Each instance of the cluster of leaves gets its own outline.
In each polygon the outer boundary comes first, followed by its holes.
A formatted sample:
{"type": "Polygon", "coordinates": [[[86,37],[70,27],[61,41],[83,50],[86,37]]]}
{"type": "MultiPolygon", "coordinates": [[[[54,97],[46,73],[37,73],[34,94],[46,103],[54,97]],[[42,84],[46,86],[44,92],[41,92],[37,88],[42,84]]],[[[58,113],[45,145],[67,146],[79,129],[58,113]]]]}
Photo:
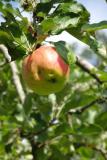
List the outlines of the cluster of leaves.
{"type": "Polygon", "coordinates": [[[34,43],[41,43],[48,35],[61,33],[61,31],[66,30],[71,33],[75,35],[76,32],[80,37],[80,29],[83,24],[87,22],[89,18],[89,14],[82,5],[79,4],[74,1],[60,1],[54,0],[56,1],[51,1],[44,3],[38,3],[35,8],[31,8],[34,10],[33,15],[34,22],[32,25],[28,22],[27,18],[24,18],[18,8],[14,9],[10,3],[3,4],[5,3],[1,2],[0,3],[0,11],[2,15],[5,20],[5,22],[1,23],[0,31],[1,37],[0,42],[5,44],[8,48],[10,52],[13,59],[16,59],[16,57],[20,57],[29,52],[32,50],[34,43]],[[36,35],[36,36],[33,35],[37,34],[36,35]],[[78,29],[78,34],[77,32],[78,29]],[[35,33],[30,33],[33,32],[35,33]]]}
{"type": "MultiPolygon", "coordinates": [[[[88,160],[92,159],[99,160],[106,160],[107,151],[107,127],[106,123],[107,119],[106,98],[107,93],[106,88],[106,83],[100,84],[80,68],[75,65],[71,67],[71,75],[69,84],[59,93],[46,96],[39,96],[26,90],[26,88],[22,82],[24,88],[27,93],[24,104],[21,104],[12,80],[12,74],[8,66],[9,64],[0,67],[0,140],[0,159],[3,160],[14,160],[12,159],[20,160],[24,159],[29,160],[35,159],[40,160],[50,160],[48,159],[57,160],[78,160],[88,160]],[[82,111],[81,108],[87,108],[82,111]]],[[[0,11],[6,22],[2,22],[0,28],[0,43],[6,45],[13,59],[19,58],[26,54],[28,49],[30,51],[34,45],[42,42],[49,34],[57,34],[65,30],[86,43],[95,51],[98,51],[99,47],[95,35],[95,30],[106,28],[107,22],[103,22],[96,24],[88,24],[89,20],[89,14],[84,7],[73,0],[48,0],[37,4],[33,9],[33,21],[31,24],[27,18],[23,17],[20,10],[12,7],[8,0],[4,3],[2,0],[0,3],[0,11]]],[[[55,45],[64,59],[68,59],[69,63],[71,64],[74,57],[65,55],[63,42],[56,42],[55,45]]],[[[101,80],[107,81],[107,77],[106,72],[98,71],[98,75],[100,75],[101,80]]],[[[106,58],[102,58],[105,62],[101,61],[101,65],[99,65],[99,69],[105,70],[106,58]]],[[[0,54],[0,65],[4,58],[2,54],[0,54]]],[[[16,61],[20,71],[20,61],[16,61]]],[[[31,9],[26,9],[31,12],[31,9]]]]}
{"type": "Polygon", "coordinates": [[[46,3],[41,3],[37,4],[36,9],[35,7],[34,14],[35,18],[40,22],[38,28],[39,26],[39,33],[41,30],[41,34],[47,33],[56,34],[61,33],[61,31],[65,30],[74,35],[76,34],[76,36],[80,36],[80,30],[81,26],[87,22],[88,22],[89,18],[89,14],[84,7],[76,2],[77,1],[71,0],[73,1],[65,0],[60,1],[56,0],[52,0],[54,1],[49,1],[46,3]]]}
{"type": "Polygon", "coordinates": [[[21,11],[17,8],[13,8],[11,4],[10,3],[6,3],[0,2],[0,10],[1,14],[5,21],[6,22],[1,22],[0,31],[0,42],[1,44],[5,44],[7,46],[13,60],[21,57],[27,53],[31,51],[32,44],[36,41],[35,40],[29,32],[29,27],[30,23],[27,18],[22,16],[21,11]]]}

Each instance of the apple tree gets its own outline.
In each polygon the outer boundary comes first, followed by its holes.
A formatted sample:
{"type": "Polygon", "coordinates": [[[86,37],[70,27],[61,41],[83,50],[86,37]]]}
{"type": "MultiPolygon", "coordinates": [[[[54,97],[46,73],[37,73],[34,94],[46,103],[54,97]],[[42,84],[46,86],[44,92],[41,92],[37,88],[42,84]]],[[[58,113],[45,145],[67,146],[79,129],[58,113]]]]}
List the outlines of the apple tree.
{"type": "MultiPolygon", "coordinates": [[[[2,18],[0,26],[0,160],[79,160],[107,160],[107,105],[107,56],[106,43],[101,43],[96,35],[97,31],[103,29],[107,29],[107,21],[102,21],[98,23],[89,24],[90,14],[83,5],[74,0],[20,0],[0,0],[0,17],[2,18]],[[39,49],[42,45],[50,45],[54,47],[58,55],[63,63],[70,67],[69,79],[59,92],[52,92],[51,94],[41,95],[37,94],[32,90],[26,86],[26,81],[31,75],[31,81],[28,83],[35,85],[35,91],[38,86],[41,91],[45,89],[46,94],[48,86],[48,92],[54,84],[50,86],[48,82],[37,84],[30,73],[25,74],[23,79],[22,64],[25,57],[30,57],[34,51],[39,49]],[[65,41],[51,41],[48,37],[60,35],[64,31],[85,44],[93,51],[90,57],[90,52],[86,49],[80,56],[73,48],[76,46],[72,45],[70,46],[66,41],[66,35],[65,37],[65,41]],[[30,20],[26,15],[30,15],[30,20]]],[[[37,58],[33,69],[34,77],[36,68],[35,67],[40,61],[41,67],[46,66],[48,59],[37,58]]],[[[41,69],[42,76],[46,77],[48,72],[51,67],[51,63],[48,63],[46,70],[41,69]]],[[[54,74],[54,79],[53,80],[56,84],[55,78],[58,78],[60,71],[58,74],[54,74]]],[[[27,68],[31,67],[31,62],[27,63],[27,68]]],[[[55,89],[61,85],[59,80],[59,82],[55,89]]],[[[56,64],[56,61],[53,68],[53,71],[56,64]]],[[[54,73],[58,71],[58,67],[54,73]]],[[[51,78],[53,75],[49,73],[51,78]]],[[[54,56],[53,58],[52,64],[54,61],[54,56]]]]}

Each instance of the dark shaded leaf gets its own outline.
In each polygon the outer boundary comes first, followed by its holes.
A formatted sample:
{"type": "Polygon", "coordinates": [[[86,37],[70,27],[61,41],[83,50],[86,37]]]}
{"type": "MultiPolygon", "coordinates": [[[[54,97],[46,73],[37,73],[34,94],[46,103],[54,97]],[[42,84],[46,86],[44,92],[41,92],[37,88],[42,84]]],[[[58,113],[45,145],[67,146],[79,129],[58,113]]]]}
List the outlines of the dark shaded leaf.
{"type": "Polygon", "coordinates": [[[80,127],[82,128],[79,128],[79,132],[84,135],[91,136],[98,135],[99,134],[103,131],[102,127],[98,126],[100,125],[91,124],[86,126],[84,125],[80,127]]]}
{"type": "Polygon", "coordinates": [[[100,114],[96,117],[95,122],[98,126],[99,124],[99,128],[100,127],[103,129],[107,129],[107,124],[105,123],[107,120],[107,112],[104,112],[100,114]]]}
{"type": "Polygon", "coordinates": [[[23,107],[24,109],[25,115],[28,117],[30,115],[32,108],[32,94],[30,93],[26,96],[23,107]]]}
{"type": "Polygon", "coordinates": [[[107,29],[107,21],[102,21],[98,23],[88,24],[86,24],[82,26],[82,31],[90,32],[103,29],[107,29]]]}
{"type": "Polygon", "coordinates": [[[76,62],[76,58],[74,54],[71,50],[72,49],[67,48],[66,43],[63,41],[57,41],[59,42],[54,42],[54,44],[56,48],[56,49],[58,52],[62,57],[65,61],[66,62],[70,65],[74,64],[76,62]]]}

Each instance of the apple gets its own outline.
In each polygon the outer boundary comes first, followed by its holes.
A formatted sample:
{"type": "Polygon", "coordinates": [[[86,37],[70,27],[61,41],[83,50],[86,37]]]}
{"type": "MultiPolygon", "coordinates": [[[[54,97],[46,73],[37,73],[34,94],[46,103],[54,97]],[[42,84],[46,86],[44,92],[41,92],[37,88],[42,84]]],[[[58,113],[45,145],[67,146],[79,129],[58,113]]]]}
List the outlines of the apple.
{"type": "Polygon", "coordinates": [[[53,93],[55,93],[61,91],[64,87],[66,83],[69,78],[70,72],[70,68],[69,66],[57,52],[55,48],[51,46],[43,45],[37,49],[31,54],[25,57],[23,61],[22,70],[22,75],[24,80],[28,87],[36,93],[40,95],[47,95],[53,93]]]}

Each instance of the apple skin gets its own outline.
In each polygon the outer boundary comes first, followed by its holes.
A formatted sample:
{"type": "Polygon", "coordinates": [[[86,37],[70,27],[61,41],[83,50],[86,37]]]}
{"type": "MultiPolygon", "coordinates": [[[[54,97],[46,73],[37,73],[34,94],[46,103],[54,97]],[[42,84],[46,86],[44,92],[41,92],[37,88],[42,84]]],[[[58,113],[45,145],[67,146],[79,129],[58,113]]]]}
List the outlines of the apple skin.
{"type": "Polygon", "coordinates": [[[69,65],[64,61],[60,55],[59,55],[54,47],[44,45],[39,48],[35,50],[32,54],[24,58],[22,68],[22,75],[25,82],[29,88],[39,95],[47,95],[61,91],[64,87],[68,79],[69,79],[70,71],[69,65]]]}

